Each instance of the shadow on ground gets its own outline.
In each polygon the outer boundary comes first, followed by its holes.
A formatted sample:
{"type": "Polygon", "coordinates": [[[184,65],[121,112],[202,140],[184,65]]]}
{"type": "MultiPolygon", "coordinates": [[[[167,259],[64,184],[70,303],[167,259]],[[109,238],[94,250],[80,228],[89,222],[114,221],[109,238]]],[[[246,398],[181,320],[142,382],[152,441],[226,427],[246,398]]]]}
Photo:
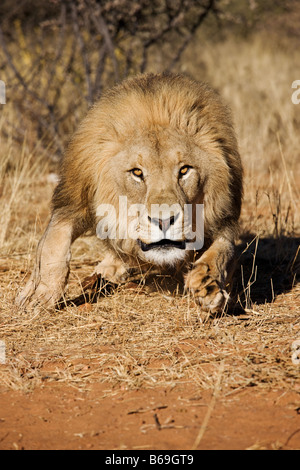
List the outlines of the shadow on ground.
{"type": "Polygon", "coordinates": [[[237,248],[238,261],[234,279],[234,293],[240,297],[241,302],[244,306],[250,302],[257,304],[262,304],[274,301],[277,296],[289,291],[299,282],[300,270],[300,237],[288,237],[284,236],[277,238],[270,237],[260,238],[250,234],[246,234],[241,237],[241,242],[237,248]]]}

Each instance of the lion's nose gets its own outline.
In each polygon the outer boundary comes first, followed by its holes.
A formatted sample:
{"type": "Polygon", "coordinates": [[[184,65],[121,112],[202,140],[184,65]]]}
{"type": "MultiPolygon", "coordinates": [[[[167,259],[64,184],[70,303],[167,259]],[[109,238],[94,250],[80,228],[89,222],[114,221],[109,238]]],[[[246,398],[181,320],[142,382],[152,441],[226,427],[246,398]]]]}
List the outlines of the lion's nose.
{"type": "Polygon", "coordinates": [[[163,219],[159,218],[152,217],[148,216],[149,221],[155,225],[156,225],[164,232],[162,233],[166,233],[170,226],[175,224],[175,222],[177,219],[179,215],[178,213],[176,216],[172,216],[168,218],[163,219]]]}

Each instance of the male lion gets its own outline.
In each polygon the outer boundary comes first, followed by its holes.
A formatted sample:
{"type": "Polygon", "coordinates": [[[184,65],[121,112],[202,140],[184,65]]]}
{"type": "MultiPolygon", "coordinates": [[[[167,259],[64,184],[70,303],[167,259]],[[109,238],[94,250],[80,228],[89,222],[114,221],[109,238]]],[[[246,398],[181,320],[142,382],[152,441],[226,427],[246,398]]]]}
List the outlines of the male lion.
{"type": "Polygon", "coordinates": [[[234,242],[237,235],[242,195],[242,167],[229,111],[221,102],[218,94],[207,86],[184,76],[168,74],[144,74],[125,81],[104,94],[89,112],[72,139],[62,162],[59,183],[53,195],[51,220],[38,246],[35,268],[29,281],[16,300],[19,305],[34,305],[54,306],[63,294],[69,273],[70,247],[75,239],[91,229],[100,233],[101,243],[106,255],[95,270],[106,279],[117,282],[123,279],[130,266],[145,263],[152,265],[181,265],[185,275],[185,285],[205,310],[216,313],[223,308],[228,296],[226,290],[234,263],[234,242]],[[195,215],[200,203],[204,208],[204,246],[193,243],[188,234],[195,229],[195,215]],[[127,226],[134,226],[135,236],[129,236],[127,226]],[[119,208],[121,195],[128,211],[119,208]],[[129,212],[132,207],[139,208],[139,216],[129,212]],[[192,207],[192,217],[186,215],[185,207],[192,207]],[[107,208],[114,208],[115,214],[108,215],[107,208]],[[189,229],[181,229],[188,219],[189,229]]]}

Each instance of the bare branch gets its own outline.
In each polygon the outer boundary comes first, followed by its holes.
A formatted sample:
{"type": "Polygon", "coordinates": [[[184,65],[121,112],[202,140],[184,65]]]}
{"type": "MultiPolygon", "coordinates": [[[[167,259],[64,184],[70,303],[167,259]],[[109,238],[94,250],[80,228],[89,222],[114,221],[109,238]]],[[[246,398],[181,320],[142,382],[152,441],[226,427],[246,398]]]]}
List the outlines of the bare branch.
{"type": "Polygon", "coordinates": [[[91,105],[93,100],[92,90],[91,75],[91,68],[88,54],[84,40],[81,33],[79,24],[76,4],[71,1],[70,3],[71,7],[72,16],[74,33],[78,39],[79,45],[81,51],[83,64],[84,65],[86,85],[87,85],[87,100],[89,105],[91,105]]]}
{"type": "Polygon", "coordinates": [[[55,152],[61,153],[70,132],[75,128],[86,109],[105,88],[134,72],[147,70],[150,62],[150,49],[164,57],[165,69],[171,70],[181,58],[183,53],[210,12],[216,14],[217,0],[60,0],[43,4],[42,9],[31,13],[29,20],[25,1],[19,3],[26,13],[21,21],[19,31],[14,26],[9,27],[9,21],[15,21],[15,17],[8,14],[0,29],[0,46],[3,52],[5,70],[12,74],[16,97],[14,103],[20,118],[19,129],[25,128],[27,122],[22,122],[22,115],[28,117],[31,123],[35,123],[38,136],[44,136],[51,144],[55,152]],[[17,62],[13,52],[17,49],[19,53],[17,62]],[[170,58],[170,43],[172,48],[170,58]]]}
{"type": "Polygon", "coordinates": [[[120,79],[118,62],[115,55],[115,47],[106,23],[102,15],[98,5],[96,5],[96,14],[92,14],[92,19],[97,30],[99,34],[103,36],[108,52],[111,58],[114,70],[115,80],[117,83],[120,79]]]}
{"type": "Polygon", "coordinates": [[[210,0],[206,8],[203,12],[204,13],[200,14],[197,20],[191,28],[187,35],[186,36],[181,46],[178,50],[176,54],[173,58],[168,69],[171,71],[180,59],[183,53],[195,35],[195,34],[197,30],[201,25],[211,11],[213,11],[215,7],[215,0],[210,0]]]}
{"type": "MultiPolygon", "coordinates": [[[[64,52],[65,41],[66,31],[66,5],[63,3],[61,6],[61,13],[59,21],[60,25],[60,33],[58,37],[58,42],[56,50],[56,54],[49,72],[47,83],[45,89],[43,98],[46,99],[52,81],[57,71],[57,65],[62,57],[64,52]]],[[[54,102],[55,103],[57,102],[61,92],[61,88],[57,86],[54,102]]]]}

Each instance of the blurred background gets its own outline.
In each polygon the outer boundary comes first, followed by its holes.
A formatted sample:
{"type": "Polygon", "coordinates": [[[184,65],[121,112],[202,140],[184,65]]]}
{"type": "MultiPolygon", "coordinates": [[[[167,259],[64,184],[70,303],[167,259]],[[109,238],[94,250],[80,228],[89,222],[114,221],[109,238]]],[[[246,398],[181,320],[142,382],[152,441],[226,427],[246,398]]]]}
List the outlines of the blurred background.
{"type": "Polygon", "coordinates": [[[299,110],[291,104],[292,82],[300,76],[299,50],[300,46],[300,2],[296,0],[79,0],[50,0],[44,3],[37,0],[2,0],[0,7],[0,79],[6,83],[7,108],[1,108],[1,114],[7,113],[2,128],[3,137],[12,134],[13,141],[22,142],[25,136],[29,147],[38,145],[53,159],[59,158],[71,134],[90,106],[104,90],[128,76],[139,72],[167,70],[186,73],[199,80],[207,81],[219,91],[232,108],[245,159],[263,166],[263,154],[278,149],[278,131],[284,149],[288,142],[289,151],[297,152],[298,144],[294,135],[299,123],[299,110]]]}

